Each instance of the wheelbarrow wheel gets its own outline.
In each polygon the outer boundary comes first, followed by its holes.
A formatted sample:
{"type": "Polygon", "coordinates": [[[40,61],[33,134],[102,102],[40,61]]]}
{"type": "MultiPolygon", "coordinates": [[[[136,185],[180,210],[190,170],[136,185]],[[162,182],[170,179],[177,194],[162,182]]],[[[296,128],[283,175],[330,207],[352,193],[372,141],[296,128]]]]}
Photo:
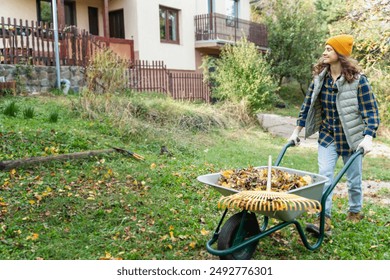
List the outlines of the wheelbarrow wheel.
{"type": "MultiPolygon", "coordinates": [[[[245,220],[242,231],[241,236],[236,240],[241,221],[243,216],[243,211],[234,215],[228,219],[221,229],[220,232],[217,246],[218,250],[225,250],[231,248],[234,244],[234,243],[238,244],[248,238],[255,235],[260,233],[260,230],[258,222],[254,213],[246,213],[245,220]]],[[[220,259],[227,260],[250,260],[255,251],[259,240],[251,243],[242,249],[236,251],[230,254],[224,256],[220,256],[220,259]]]]}

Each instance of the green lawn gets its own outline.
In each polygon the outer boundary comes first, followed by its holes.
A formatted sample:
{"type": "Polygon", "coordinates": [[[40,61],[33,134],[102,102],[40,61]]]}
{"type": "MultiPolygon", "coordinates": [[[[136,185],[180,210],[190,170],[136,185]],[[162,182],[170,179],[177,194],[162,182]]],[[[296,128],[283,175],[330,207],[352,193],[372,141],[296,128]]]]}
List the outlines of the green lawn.
{"type": "MultiPolygon", "coordinates": [[[[217,126],[205,127],[199,121],[204,117],[205,109],[199,110],[200,104],[191,105],[185,104],[187,111],[193,109],[185,119],[197,120],[196,129],[180,121],[181,127],[165,123],[161,116],[169,115],[170,108],[163,99],[151,97],[157,105],[146,106],[143,102],[152,102],[130,97],[121,97],[137,105],[138,115],[133,112],[126,117],[115,113],[125,113],[125,107],[116,107],[110,112],[105,108],[91,105],[88,112],[81,109],[78,98],[73,96],[65,97],[42,96],[38,97],[9,97],[0,99],[0,158],[5,161],[38,156],[46,156],[92,150],[105,149],[115,146],[131,150],[146,157],[143,162],[116,152],[90,158],[60,162],[54,161],[37,166],[30,166],[0,172],[0,259],[34,259],[145,259],[216,259],[205,250],[205,245],[217,225],[223,211],[216,207],[220,194],[213,189],[198,182],[196,176],[231,168],[240,168],[249,166],[266,165],[269,154],[275,158],[285,143],[284,139],[274,138],[265,133],[254,123],[243,126],[225,124],[223,128],[217,126]],[[15,118],[2,114],[9,101],[15,101],[20,108],[15,118]],[[24,118],[23,111],[32,106],[35,113],[32,119],[24,118]],[[160,147],[165,144],[173,156],[160,155],[160,147]],[[58,122],[50,121],[50,115],[54,112],[58,113],[58,122]],[[154,112],[145,113],[151,106],[154,112]]],[[[345,198],[335,198],[332,239],[326,239],[318,251],[311,252],[302,245],[296,229],[289,227],[261,240],[254,255],[254,259],[389,259],[389,207],[367,202],[364,209],[367,218],[359,224],[346,223],[347,202],[345,198]]],[[[292,148],[287,151],[282,166],[313,172],[317,172],[316,151],[299,148],[292,148]]],[[[379,158],[368,158],[364,163],[364,178],[390,181],[390,162],[379,158]]],[[[304,214],[301,218],[302,222],[312,220],[313,216],[304,214]]],[[[390,196],[386,191],[377,195],[390,196]]],[[[230,210],[229,215],[236,213],[230,210]]]]}

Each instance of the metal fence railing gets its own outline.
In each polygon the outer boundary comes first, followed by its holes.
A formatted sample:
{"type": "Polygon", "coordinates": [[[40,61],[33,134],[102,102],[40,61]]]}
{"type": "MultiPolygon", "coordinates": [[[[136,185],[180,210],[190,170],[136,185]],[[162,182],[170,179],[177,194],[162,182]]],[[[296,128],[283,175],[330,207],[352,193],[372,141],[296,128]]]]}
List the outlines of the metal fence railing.
{"type": "Polygon", "coordinates": [[[268,48],[267,30],[265,25],[245,20],[216,13],[196,15],[194,20],[195,30],[195,40],[198,41],[211,40],[238,41],[244,36],[251,42],[263,49],[268,48]]]}

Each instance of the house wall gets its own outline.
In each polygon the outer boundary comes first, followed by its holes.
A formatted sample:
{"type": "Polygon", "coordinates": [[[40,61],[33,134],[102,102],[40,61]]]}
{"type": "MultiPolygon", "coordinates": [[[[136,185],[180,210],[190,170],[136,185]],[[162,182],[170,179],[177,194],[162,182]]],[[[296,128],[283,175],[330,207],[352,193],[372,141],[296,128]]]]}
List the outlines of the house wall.
{"type": "MultiPolygon", "coordinates": [[[[198,14],[204,14],[208,13],[208,0],[195,0],[191,1],[173,0],[150,0],[146,1],[142,0],[113,0],[110,4],[110,10],[113,2],[123,3],[126,12],[129,16],[125,19],[126,37],[130,39],[133,35],[135,52],[138,59],[145,60],[163,60],[169,69],[188,70],[198,70],[196,65],[199,65],[199,56],[195,50],[194,25],[194,16],[198,14]],[[179,29],[180,43],[176,44],[164,43],[160,42],[159,17],[159,7],[160,5],[179,10],[179,29]]],[[[240,0],[238,10],[240,11],[238,16],[242,19],[250,20],[250,5],[249,0],[240,0]]],[[[230,0],[214,0],[214,12],[226,15],[230,0]]]]}
{"type": "Polygon", "coordinates": [[[109,10],[114,11],[119,9],[123,9],[124,11],[125,38],[127,39],[134,40],[135,59],[139,59],[138,50],[139,49],[138,44],[137,21],[138,23],[137,6],[137,0],[113,0],[109,2],[109,10]]]}
{"type": "Polygon", "coordinates": [[[104,35],[103,24],[103,16],[104,10],[103,1],[89,0],[77,0],[76,3],[76,17],[77,27],[89,31],[88,7],[93,7],[98,8],[99,24],[99,36],[103,36],[104,35]]]}
{"type": "MultiPolygon", "coordinates": [[[[195,15],[208,13],[208,0],[110,0],[108,3],[109,11],[123,9],[125,17],[125,39],[134,39],[134,44],[135,58],[142,60],[163,60],[169,69],[186,70],[196,70],[200,56],[195,52],[194,19],[195,15]],[[164,43],[160,42],[159,15],[159,6],[161,5],[179,10],[179,33],[180,43],[176,44],[164,43]]],[[[0,16],[2,11],[7,11],[5,14],[10,17],[20,19],[37,20],[36,0],[19,0],[15,1],[5,0],[0,0],[0,16]]],[[[104,0],[76,0],[76,16],[77,26],[82,29],[89,30],[88,13],[88,6],[97,7],[99,10],[99,35],[104,36],[103,24],[104,0]]],[[[239,18],[250,20],[250,0],[239,0],[239,18]]],[[[222,14],[227,14],[228,7],[232,0],[214,0],[214,12],[222,14]]]]}
{"type": "Polygon", "coordinates": [[[195,70],[194,27],[195,1],[167,0],[157,0],[141,1],[137,0],[137,14],[139,15],[135,24],[137,31],[135,37],[136,44],[135,48],[139,55],[139,59],[144,60],[163,60],[169,69],[188,70],[195,70]],[[176,44],[164,43],[160,42],[159,5],[179,10],[179,37],[180,43],[176,44]]]}
{"type": "MultiPolygon", "coordinates": [[[[36,0],[15,0],[11,1],[7,0],[0,0],[0,16],[7,17],[13,18],[31,21],[37,21],[37,11],[36,0]],[[6,11],[6,13],[1,13],[2,11],[6,11]]],[[[103,37],[103,1],[93,0],[76,0],[76,18],[77,26],[82,29],[89,30],[88,11],[89,6],[93,7],[97,7],[99,10],[99,35],[103,37]]]]}
{"type": "Polygon", "coordinates": [[[11,19],[15,18],[18,20],[20,19],[32,21],[31,20],[37,21],[37,12],[36,1],[28,0],[12,0],[14,1],[6,0],[0,0],[0,16],[3,16],[6,21],[9,16],[11,19]]]}

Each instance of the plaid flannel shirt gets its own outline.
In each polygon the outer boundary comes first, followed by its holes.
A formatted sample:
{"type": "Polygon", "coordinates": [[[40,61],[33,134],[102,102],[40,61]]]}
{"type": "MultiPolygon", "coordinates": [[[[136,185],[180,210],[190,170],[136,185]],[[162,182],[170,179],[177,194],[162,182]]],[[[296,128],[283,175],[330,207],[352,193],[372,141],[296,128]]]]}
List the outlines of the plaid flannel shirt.
{"type": "MultiPolygon", "coordinates": [[[[321,146],[326,147],[333,142],[335,143],[338,154],[344,156],[348,156],[353,153],[347,142],[338,113],[336,106],[336,98],[338,90],[329,72],[328,72],[324,79],[320,94],[322,109],[322,123],[319,130],[319,137],[318,142],[321,146]]],[[[380,123],[377,103],[373,92],[365,76],[361,75],[359,82],[357,95],[360,112],[364,122],[366,125],[363,132],[363,135],[370,135],[376,138],[376,131],[380,123]]],[[[311,98],[314,87],[314,83],[312,82],[309,88],[308,92],[302,105],[297,124],[299,126],[305,127],[306,119],[311,102],[311,98]]]]}

